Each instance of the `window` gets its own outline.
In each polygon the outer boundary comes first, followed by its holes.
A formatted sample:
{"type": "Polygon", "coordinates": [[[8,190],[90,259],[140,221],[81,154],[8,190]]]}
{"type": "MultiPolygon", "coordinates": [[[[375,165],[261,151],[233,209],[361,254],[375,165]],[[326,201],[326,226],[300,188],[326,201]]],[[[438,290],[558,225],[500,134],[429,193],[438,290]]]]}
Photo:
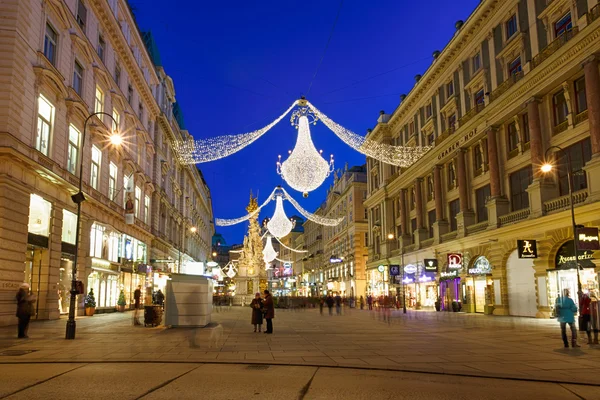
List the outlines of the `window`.
{"type": "Polygon", "coordinates": [[[524,209],[529,207],[529,198],[526,190],[532,181],[532,167],[528,166],[510,175],[511,206],[513,211],[524,209]]]}
{"type": "Polygon", "coordinates": [[[562,90],[553,96],[553,105],[554,125],[556,126],[566,121],[568,113],[568,108],[566,100],[562,90]]]}
{"type": "Polygon", "coordinates": [[[520,56],[518,57],[508,64],[508,69],[509,77],[513,77],[520,73],[522,70],[521,60],[520,56]]]}
{"type": "Polygon", "coordinates": [[[450,81],[446,86],[447,97],[449,98],[453,96],[454,94],[454,86],[453,81],[450,81]]]}
{"type": "Polygon", "coordinates": [[[140,121],[143,121],[144,109],[143,104],[140,102],[139,101],[138,108],[138,116],[140,121]]]}
{"type": "Polygon", "coordinates": [[[513,151],[518,149],[519,137],[517,129],[516,122],[511,122],[507,127],[507,141],[508,149],[507,149],[509,153],[513,151]]]}
{"type": "Polygon", "coordinates": [[[353,213],[351,210],[349,213],[349,221],[352,222],[353,222],[353,213]]]}
{"type": "Polygon", "coordinates": [[[126,207],[126,204],[130,195],[131,189],[132,184],[133,184],[132,180],[132,176],[123,175],[123,206],[126,207]]]}
{"type": "Polygon", "coordinates": [[[427,136],[428,145],[431,146],[433,146],[435,143],[435,134],[436,133],[432,132],[427,136]]]}
{"type": "Polygon", "coordinates": [[[100,149],[94,145],[92,146],[91,161],[91,171],[90,184],[94,189],[98,189],[98,179],[100,171],[101,156],[102,156],[100,149]]]}
{"type": "Polygon", "coordinates": [[[114,79],[118,87],[119,85],[120,87],[121,69],[120,64],[117,62],[115,62],[114,75],[114,79]]]}
{"type": "Polygon", "coordinates": [[[67,169],[71,174],[75,175],[77,166],[78,158],[80,132],[72,125],[70,125],[69,128],[68,156],[67,163],[67,169]]]}
{"type": "Polygon", "coordinates": [[[131,85],[129,83],[128,88],[128,101],[130,105],[132,104],[133,100],[133,89],[131,85]]]}
{"type": "Polygon", "coordinates": [[[571,30],[572,28],[571,12],[568,12],[554,24],[554,30],[555,38],[557,38],[563,34],[571,30]]]}
{"type": "Polygon", "coordinates": [[[434,199],[434,184],[433,179],[431,175],[430,174],[427,178],[427,185],[428,201],[430,201],[434,199]]]}
{"type": "Polygon", "coordinates": [[[524,114],[521,119],[522,123],[521,127],[522,141],[523,144],[526,144],[530,142],[530,135],[528,121],[528,114],[524,114]]]}
{"type": "Polygon", "coordinates": [[[38,110],[37,133],[35,148],[42,153],[47,156],[49,152],[49,143],[53,120],[54,112],[54,107],[46,98],[40,95],[38,99],[38,110]]]}
{"type": "Polygon", "coordinates": [[[506,23],[506,38],[507,40],[511,38],[517,31],[517,17],[514,13],[506,23]]]}
{"type": "Polygon", "coordinates": [[[450,227],[451,232],[452,231],[456,231],[457,229],[457,221],[456,217],[460,211],[460,203],[459,199],[457,199],[450,202],[449,205],[450,227]]]}
{"type": "Polygon", "coordinates": [[[73,88],[78,95],[82,97],[83,79],[83,68],[79,62],[75,61],[74,66],[73,84],[73,88]]]}
{"type": "MultiPolygon", "coordinates": [[[[587,162],[589,162],[591,158],[591,144],[589,137],[564,149],[569,156],[571,162],[573,190],[575,192],[587,188],[587,183],[586,174],[583,168],[587,162]]],[[[559,191],[561,196],[568,195],[568,185],[567,164],[565,159],[562,158],[558,160],[558,169],[559,191]]],[[[555,155],[559,156],[562,154],[557,154],[555,155]]]]}
{"type": "Polygon", "coordinates": [[[112,114],[114,121],[112,121],[112,128],[113,132],[118,132],[120,128],[120,115],[117,110],[113,108],[112,114]]]}
{"type": "Polygon", "coordinates": [[[104,39],[102,35],[99,35],[98,42],[97,53],[100,58],[104,63],[105,61],[105,50],[106,44],[104,39]]]}
{"type": "Polygon", "coordinates": [[[450,132],[454,132],[455,128],[456,120],[456,114],[453,113],[453,114],[448,117],[448,127],[450,131],[450,132]]]}
{"type": "Polygon", "coordinates": [[[150,196],[146,195],[145,194],[144,201],[144,222],[145,224],[149,224],[150,216],[150,196]]]}
{"type": "Polygon", "coordinates": [[[117,182],[118,168],[116,164],[114,162],[110,162],[109,167],[109,197],[112,202],[115,198],[117,193],[117,182]]]}
{"type": "Polygon", "coordinates": [[[429,234],[429,237],[432,238],[434,237],[434,231],[433,226],[436,221],[436,210],[434,209],[435,210],[430,210],[428,213],[429,234]]]}
{"type": "Polygon", "coordinates": [[[456,187],[456,177],[455,168],[453,163],[449,163],[448,166],[448,187],[451,189],[455,187],[456,187]]]}
{"type": "Polygon", "coordinates": [[[476,199],[476,212],[477,222],[482,222],[488,220],[488,214],[486,204],[488,199],[491,195],[490,184],[487,185],[480,188],[475,191],[476,199]]]}
{"type": "Polygon", "coordinates": [[[473,73],[478,72],[481,67],[481,57],[479,51],[472,59],[473,73]]]}
{"type": "Polygon", "coordinates": [[[583,77],[574,82],[575,91],[576,109],[576,113],[579,114],[586,110],[587,110],[586,90],[585,85],[585,78],[583,77]]]}
{"type": "Polygon", "coordinates": [[[137,185],[135,188],[135,194],[134,213],[135,217],[138,218],[139,216],[140,205],[141,195],[141,190],[137,185]]]}
{"type": "Polygon", "coordinates": [[[477,92],[476,92],[474,100],[475,100],[475,105],[477,106],[485,104],[484,91],[485,90],[481,89],[477,92]]]}
{"type": "Polygon", "coordinates": [[[94,223],[92,226],[90,236],[90,257],[102,258],[102,252],[104,233],[105,230],[104,226],[94,223]]]}
{"type": "Polygon", "coordinates": [[[425,116],[428,120],[431,116],[432,117],[433,112],[432,111],[432,104],[430,103],[426,105],[425,110],[425,116]]]}
{"type": "Polygon", "coordinates": [[[95,111],[96,113],[103,112],[104,98],[104,94],[102,90],[97,86],[96,85],[95,98],[95,111]]]}
{"type": "Polygon", "coordinates": [[[78,0],[76,18],[77,22],[81,28],[81,29],[85,31],[85,27],[87,18],[87,10],[85,6],[81,0],[78,0]]]}
{"type": "Polygon", "coordinates": [[[50,24],[46,23],[46,30],[44,42],[44,53],[45,57],[49,60],[51,64],[55,65],[56,61],[56,55],[58,34],[57,33],[50,24]]]}
{"type": "Polygon", "coordinates": [[[364,246],[367,247],[369,246],[369,237],[368,232],[365,232],[364,237],[364,246]]]}
{"type": "Polygon", "coordinates": [[[414,219],[411,219],[411,232],[413,233],[417,231],[417,222],[416,218],[412,218],[414,219]]]}
{"type": "Polygon", "coordinates": [[[483,156],[480,145],[475,145],[473,148],[473,157],[474,169],[476,173],[476,175],[478,175],[482,172],[484,163],[483,156]]]}
{"type": "Polygon", "coordinates": [[[415,193],[415,189],[414,187],[410,189],[410,210],[414,210],[415,209],[416,199],[415,193]]]}
{"type": "MultiPolygon", "coordinates": [[[[415,133],[415,125],[414,121],[412,121],[409,123],[409,127],[408,131],[409,137],[412,137],[415,133]]],[[[408,141],[408,138],[405,140],[408,141]]]]}

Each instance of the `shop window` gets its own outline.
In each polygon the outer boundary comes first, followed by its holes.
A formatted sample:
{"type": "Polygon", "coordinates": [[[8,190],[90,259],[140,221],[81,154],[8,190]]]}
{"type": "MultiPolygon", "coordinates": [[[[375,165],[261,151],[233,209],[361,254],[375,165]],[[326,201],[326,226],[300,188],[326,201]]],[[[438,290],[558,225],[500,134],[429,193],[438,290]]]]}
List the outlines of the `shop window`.
{"type": "Polygon", "coordinates": [[[526,190],[532,181],[532,167],[528,166],[510,175],[511,206],[513,211],[529,208],[529,200],[528,193],[526,190]]]}
{"type": "Polygon", "coordinates": [[[506,38],[507,40],[511,38],[517,31],[517,17],[514,13],[506,23],[506,38]]]}
{"type": "Polygon", "coordinates": [[[482,222],[488,220],[488,213],[486,205],[487,201],[491,196],[490,184],[482,187],[476,190],[476,212],[477,222],[482,222]]]}
{"type": "Polygon", "coordinates": [[[51,64],[56,65],[56,57],[57,47],[58,35],[55,29],[48,23],[46,23],[46,29],[44,41],[44,53],[45,57],[49,60],[51,64]]]}
{"type": "Polygon", "coordinates": [[[83,78],[84,70],[82,65],[77,61],[74,62],[73,84],[73,88],[78,95],[82,97],[83,83],[83,78]]]}
{"type": "Polygon", "coordinates": [[[38,117],[37,126],[36,149],[46,156],[49,154],[49,145],[54,116],[54,107],[44,96],[40,95],[38,99],[38,117]]]}
{"type": "Polygon", "coordinates": [[[29,218],[28,225],[28,232],[40,236],[49,237],[50,219],[52,204],[41,197],[32,193],[30,196],[29,218]]]}
{"type": "Polygon", "coordinates": [[[479,52],[474,56],[473,55],[472,61],[473,73],[478,72],[481,67],[481,56],[479,52]]]}
{"type": "Polygon", "coordinates": [[[117,193],[117,181],[118,169],[117,165],[113,162],[111,161],[109,165],[109,197],[112,202],[115,198],[117,193]]]}
{"type": "Polygon", "coordinates": [[[576,105],[576,109],[577,115],[587,110],[586,88],[585,87],[585,78],[583,77],[574,82],[575,94],[576,105]]]}
{"type": "Polygon", "coordinates": [[[105,62],[105,52],[106,44],[104,39],[102,35],[99,35],[98,40],[98,42],[97,53],[102,62],[105,62]]]}
{"type": "MultiPolygon", "coordinates": [[[[572,171],[573,190],[574,192],[588,188],[587,185],[586,173],[583,169],[586,163],[590,161],[591,157],[591,145],[590,138],[586,138],[586,139],[564,149],[570,158],[572,171]]],[[[568,177],[567,172],[568,164],[564,158],[560,158],[558,161],[558,168],[559,190],[561,196],[564,196],[568,194],[568,177]]],[[[555,155],[560,156],[560,154],[555,155]]]]}
{"type": "Polygon", "coordinates": [[[120,241],[121,237],[120,233],[113,231],[111,231],[108,238],[108,260],[114,262],[118,262],[120,241]]]}
{"type": "MultiPolygon", "coordinates": [[[[95,98],[95,113],[99,113],[103,112],[104,100],[104,94],[102,90],[97,86],[96,85],[95,98]]],[[[99,117],[102,119],[100,116],[99,117]]]]}
{"type": "Polygon", "coordinates": [[[431,238],[435,237],[434,236],[434,231],[433,227],[435,222],[436,222],[436,211],[435,209],[428,211],[429,236],[431,238]]]}
{"type": "Polygon", "coordinates": [[[520,73],[522,71],[521,58],[520,56],[519,56],[508,64],[508,69],[509,77],[513,77],[520,73]]]}
{"type": "Polygon", "coordinates": [[[97,146],[93,145],[91,153],[91,165],[90,169],[91,173],[90,182],[91,187],[97,190],[98,188],[98,183],[100,172],[101,159],[102,155],[101,150],[97,146]]]}
{"type": "Polygon", "coordinates": [[[457,199],[450,202],[449,203],[450,230],[452,231],[456,231],[457,229],[457,221],[456,217],[460,211],[460,203],[459,199],[457,199]]]}
{"type": "Polygon", "coordinates": [[[103,258],[103,251],[102,253],[103,248],[104,234],[105,229],[104,226],[94,223],[91,228],[90,237],[90,257],[103,258]]]}
{"type": "Polygon", "coordinates": [[[568,107],[565,96],[562,90],[553,96],[553,105],[554,125],[557,126],[566,121],[568,113],[568,107]]]}
{"type": "Polygon", "coordinates": [[[76,175],[76,171],[77,167],[79,152],[79,147],[80,133],[73,125],[69,125],[69,136],[67,160],[67,169],[71,174],[76,175]]]}
{"type": "Polygon", "coordinates": [[[521,124],[522,144],[526,144],[530,142],[530,134],[528,120],[528,114],[523,114],[521,118],[522,124],[521,124]]]}
{"type": "Polygon", "coordinates": [[[563,34],[571,30],[572,26],[571,13],[569,12],[562,17],[557,21],[555,22],[554,27],[554,32],[555,38],[557,38],[563,34]]]}
{"type": "Polygon", "coordinates": [[[61,241],[67,243],[71,244],[75,244],[76,240],[76,236],[77,218],[75,214],[63,208],[62,238],[61,241]]]}
{"type": "Polygon", "coordinates": [[[507,127],[507,144],[508,148],[507,149],[509,153],[518,149],[519,139],[516,122],[511,122],[507,127]]]}

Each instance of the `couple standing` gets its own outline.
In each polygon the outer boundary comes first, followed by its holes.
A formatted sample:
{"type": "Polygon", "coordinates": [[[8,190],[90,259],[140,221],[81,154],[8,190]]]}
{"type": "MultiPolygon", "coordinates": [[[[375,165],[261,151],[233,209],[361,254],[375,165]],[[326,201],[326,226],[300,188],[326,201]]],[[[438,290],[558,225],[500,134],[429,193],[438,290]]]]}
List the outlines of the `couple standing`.
{"type": "Polygon", "coordinates": [[[269,334],[273,334],[272,320],[274,317],[274,305],[272,297],[267,289],[264,292],[264,299],[265,300],[261,299],[260,293],[256,293],[255,296],[250,305],[252,309],[252,317],[251,322],[254,326],[254,332],[261,332],[261,330],[263,319],[263,315],[267,322],[267,327],[264,333],[269,334]]]}

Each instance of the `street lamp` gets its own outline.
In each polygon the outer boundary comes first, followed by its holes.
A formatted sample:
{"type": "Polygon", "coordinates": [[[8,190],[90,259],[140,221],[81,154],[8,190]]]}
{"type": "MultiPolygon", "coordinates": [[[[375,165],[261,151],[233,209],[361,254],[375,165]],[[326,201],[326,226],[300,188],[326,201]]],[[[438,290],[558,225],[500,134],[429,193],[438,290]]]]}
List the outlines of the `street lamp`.
{"type": "MultiPolygon", "coordinates": [[[[104,112],[97,112],[88,116],[84,122],[84,126],[81,143],[81,149],[79,157],[80,168],[79,173],[78,192],[71,196],[73,202],[77,204],[76,231],[74,258],[72,269],[72,280],[71,284],[69,314],[66,326],[66,334],[65,339],[75,339],[76,328],[75,313],[77,290],[77,267],[80,231],[81,204],[86,200],[82,190],[83,158],[83,153],[85,142],[87,126],[88,121],[94,116],[105,115],[109,117],[113,122],[115,127],[119,125],[112,115],[104,112]]],[[[123,143],[123,138],[118,132],[114,131],[110,137],[110,141],[114,146],[119,146],[123,143]]]]}
{"type": "Polygon", "coordinates": [[[547,173],[551,172],[555,167],[549,162],[548,162],[550,150],[555,149],[562,153],[562,156],[567,158],[567,175],[570,204],[573,234],[573,241],[575,261],[577,276],[578,292],[578,296],[581,296],[582,291],[582,287],[579,268],[577,230],[577,226],[575,220],[574,206],[572,169],[570,155],[565,150],[558,146],[551,146],[546,150],[545,155],[546,162],[540,168],[542,172],[547,173]]]}

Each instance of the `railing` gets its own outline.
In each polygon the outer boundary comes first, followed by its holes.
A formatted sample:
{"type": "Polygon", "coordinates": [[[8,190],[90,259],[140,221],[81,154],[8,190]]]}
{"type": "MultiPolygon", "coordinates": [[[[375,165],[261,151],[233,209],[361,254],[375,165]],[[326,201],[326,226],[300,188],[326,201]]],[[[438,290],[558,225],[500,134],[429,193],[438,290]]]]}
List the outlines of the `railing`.
{"type": "Polygon", "coordinates": [[[405,254],[414,251],[416,246],[414,245],[416,244],[412,244],[404,246],[404,250],[405,254]]]}
{"type": "Polygon", "coordinates": [[[476,224],[468,226],[466,229],[467,230],[467,234],[469,235],[486,230],[488,228],[489,224],[487,220],[476,224]]]}
{"type": "Polygon", "coordinates": [[[464,125],[485,108],[485,104],[481,103],[476,105],[470,109],[467,113],[460,118],[459,123],[460,126],[464,125]]]}
{"type": "Polygon", "coordinates": [[[534,69],[547,59],[559,49],[566,43],[572,39],[578,32],[578,27],[574,27],[562,34],[542,50],[532,59],[531,64],[531,69],[534,69]]]}
{"type": "Polygon", "coordinates": [[[490,101],[494,101],[502,95],[516,83],[523,78],[524,74],[522,70],[517,73],[512,75],[506,80],[497,87],[490,95],[490,101]]]}
{"type": "Polygon", "coordinates": [[[509,152],[507,157],[508,159],[512,159],[513,158],[519,154],[519,150],[520,149],[516,148],[510,151],[509,152]]]}
{"type": "MultiPolygon", "coordinates": [[[[565,195],[549,201],[543,203],[544,212],[547,213],[564,210],[570,207],[570,195],[565,195]]],[[[587,199],[588,195],[588,190],[584,189],[573,193],[574,204],[583,203],[587,199]]]]}
{"type": "Polygon", "coordinates": [[[588,111],[587,109],[582,112],[576,115],[574,121],[575,125],[577,125],[584,121],[588,119],[588,111]]]}
{"type": "Polygon", "coordinates": [[[531,212],[529,208],[525,208],[527,209],[518,210],[505,215],[499,217],[500,226],[508,225],[511,224],[524,220],[528,218],[531,212]]]}
{"type": "Polygon", "coordinates": [[[457,235],[457,231],[453,231],[442,235],[441,237],[441,241],[444,242],[450,241],[455,239],[457,235]]]}
{"type": "Polygon", "coordinates": [[[568,129],[568,119],[553,127],[553,136],[565,131],[566,130],[568,129]]]}
{"type": "Polygon", "coordinates": [[[590,24],[596,20],[600,18],[600,4],[599,4],[595,6],[587,13],[587,20],[588,24],[590,24]]]}
{"type": "Polygon", "coordinates": [[[434,241],[434,238],[429,238],[422,241],[421,241],[420,245],[423,249],[423,247],[428,247],[432,245],[434,241]]]}
{"type": "Polygon", "coordinates": [[[456,131],[456,129],[455,125],[452,125],[444,131],[443,130],[442,134],[435,139],[435,145],[437,145],[440,143],[441,143],[452,134],[456,131]]]}

